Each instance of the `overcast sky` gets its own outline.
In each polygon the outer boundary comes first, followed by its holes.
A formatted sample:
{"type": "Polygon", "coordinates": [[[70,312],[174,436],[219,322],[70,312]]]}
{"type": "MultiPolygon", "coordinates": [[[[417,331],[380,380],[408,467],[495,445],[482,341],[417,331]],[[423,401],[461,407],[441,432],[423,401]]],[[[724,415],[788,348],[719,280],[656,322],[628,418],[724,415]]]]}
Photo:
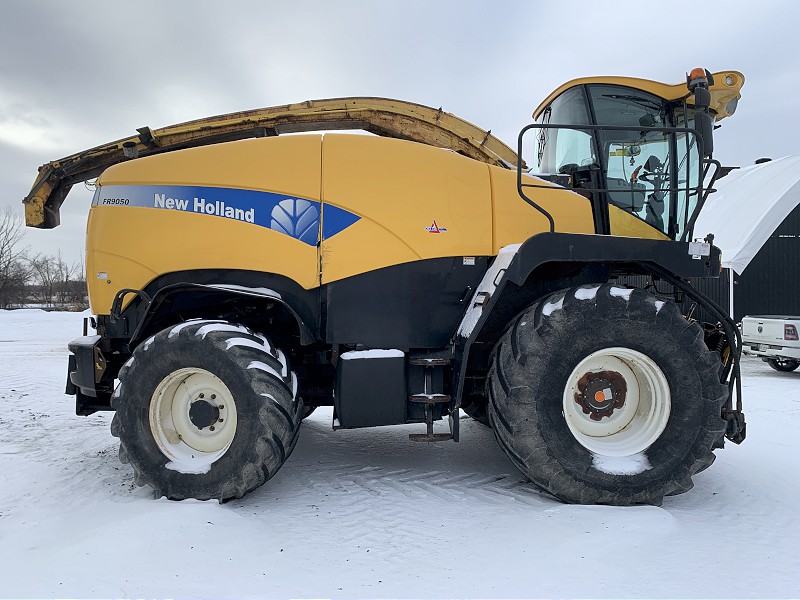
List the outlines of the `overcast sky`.
{"type": "MultiPolygon", "coordinates": [[[[394,97],[442,108],[491,131],[513,147],[518,130],[530,121],[531,112],[550,91],[571,78],[598,75],[626,75],[678,84],[692,67],[702,66],[712,71],[739,70],[747,77],[738,111],[717,133],[714,155],[727,165],[748,165],[761,156],[776,157],[800,153],[798,114],[800,83],[798,78],[800,2],[739,0],[683,2],[542,1],[297,1],[58,1],[6,0],[0,3],[0,208],[10,205],[22,213],[21,198],[27,194],[41,164],[108,141],[134,134],[137,126],[157,127],[222,113],[321,98],[360,96],[394,97]]],[[[60,249],[70,261],[81,256],[90,192],[77,184],[61,209],[62,226],[50,231],[28,230],[25,239],[33,251],[51,254],[60,249]]]]}

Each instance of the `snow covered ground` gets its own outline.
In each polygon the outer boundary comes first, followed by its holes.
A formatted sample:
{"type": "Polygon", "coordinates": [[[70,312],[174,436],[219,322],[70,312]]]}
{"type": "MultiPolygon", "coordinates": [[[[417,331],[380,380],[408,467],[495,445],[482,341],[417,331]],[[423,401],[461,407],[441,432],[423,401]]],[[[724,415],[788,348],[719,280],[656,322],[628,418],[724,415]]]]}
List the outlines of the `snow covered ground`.
{"type": "Polygon", "coordinates": [[[748,440],[741,446],[728,445],[711,468],[696,477],[691,492],[667,499],[663,507],[566,506],[543,495],[521,477],[499,449],[490,430],[465,418],[461,443],[409,443],[407,433],[421,431],[422,426],[332,432],[330,411],[319,409],[303,426],[297,448],[277,477],[241,501],[228,503],[154,500],[148,489],[134,487],[131,469],[117,461],[117,441],[109,433],[110,413],[77,418],[72,398],[63,395],[67,356],[66,343],[81,333],[81,315],[25,310],[0,313],[0,597],[529,597],[800,597],[800,438],[800,373],[776,373],[755,358],[743,361],[748,440]]]}

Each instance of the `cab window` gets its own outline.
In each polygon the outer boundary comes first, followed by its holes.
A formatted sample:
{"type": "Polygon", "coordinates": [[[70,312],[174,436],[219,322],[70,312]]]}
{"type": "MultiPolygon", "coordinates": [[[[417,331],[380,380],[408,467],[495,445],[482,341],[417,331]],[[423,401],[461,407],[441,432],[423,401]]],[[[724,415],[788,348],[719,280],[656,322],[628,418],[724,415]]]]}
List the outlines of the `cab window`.
{"type": "MultiPolygon", "coordinates": [[[[595,156],[593,140],[590,130],[564,129],[540,129],[537,138],[537,169],[543,173],[570,173],[573,165],[577,167],[592,165],[595,161],[595,156]]],[[[591,122],[583,88],[573,88],[560,95],[540,116],[537,122],[544,124],[585,125],[591,122]]]]}

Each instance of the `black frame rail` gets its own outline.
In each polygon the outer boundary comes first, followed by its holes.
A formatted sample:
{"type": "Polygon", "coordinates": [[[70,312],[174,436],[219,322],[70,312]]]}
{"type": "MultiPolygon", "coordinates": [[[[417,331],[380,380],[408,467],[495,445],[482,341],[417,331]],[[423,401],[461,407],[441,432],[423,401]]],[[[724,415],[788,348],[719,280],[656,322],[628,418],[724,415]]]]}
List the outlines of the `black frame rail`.
{"type": "Polygon", "coordinates": [[[722,418],[727,422],[726,438],[737,444],[742,443],[746,436],[746,423],[743,411],[740,367],[741,363],[742,342],[741,333],[732,318],[717,303],[685,281],[671,273],[667,269],[652,263],[641,263],[642,267],[670,284],[675,288],[679,289],[691,299],[705,308],[718,319],[727,339],[730,352],[728,364],[724,364],[720,376],[720,381],[728,386],[728,398],[722,412],[722,418]],[[734,393],[736,397],[736,407],[733,406],[734,393]]]}

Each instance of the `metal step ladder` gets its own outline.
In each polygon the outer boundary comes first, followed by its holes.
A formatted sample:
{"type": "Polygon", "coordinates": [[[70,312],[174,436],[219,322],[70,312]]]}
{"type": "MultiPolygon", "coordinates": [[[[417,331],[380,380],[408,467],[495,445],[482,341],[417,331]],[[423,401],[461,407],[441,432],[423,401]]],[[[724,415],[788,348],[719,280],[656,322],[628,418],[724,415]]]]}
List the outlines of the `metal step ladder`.
{"type": "Polygon", "coordinates": [[[428,432],[421,434],[409,434],[409,441],[428,442],[444,441],[451,440],[458,441],[458,410],[454,411],[455,415],[451,413],[449,417],[449,433],[433,433],[433,406],[438,405],[449,405],[452,399],[450,395],[435,392],[434,375],[435,369],[442,369],[451,364],[451,359],[435,358],[411,358],[408,365],[424,367],[424,383],[422,392],[413,394],[408,397],[409,402],[422,405],[424,410],[424,420],[428,432]]]}

